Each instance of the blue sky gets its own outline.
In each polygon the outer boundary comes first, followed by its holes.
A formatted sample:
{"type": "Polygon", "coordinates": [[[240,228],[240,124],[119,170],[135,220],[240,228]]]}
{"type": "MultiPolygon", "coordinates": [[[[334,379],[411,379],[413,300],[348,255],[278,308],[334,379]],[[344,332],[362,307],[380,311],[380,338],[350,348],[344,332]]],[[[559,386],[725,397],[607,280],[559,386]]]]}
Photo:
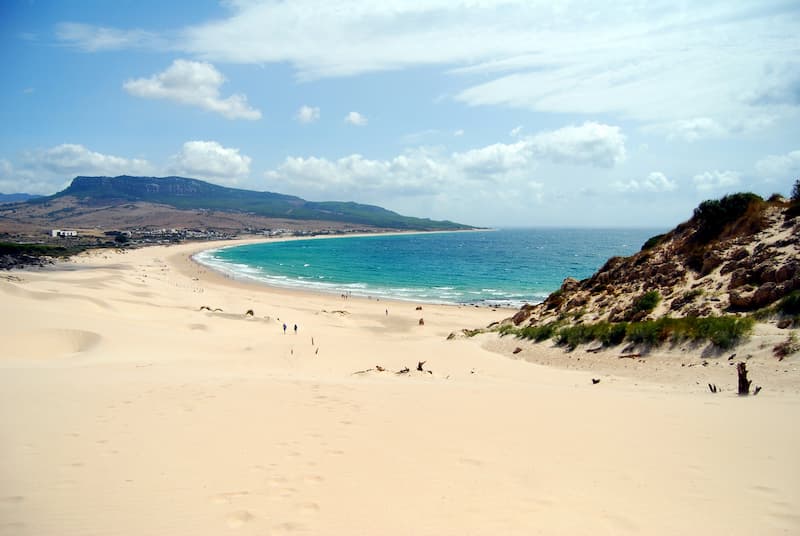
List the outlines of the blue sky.
{"type": "Polygon", "coordinates": [[[493,226],[632,226],[669,227],[687,219],[699,201],[737,191],[787,194],[800,172],[800,4],[794,1],[618,2],[449,1],[445,0],[338,2],[229,0],[220,2],[70,1],[6,0],[0,4],[0,57],[7,73],[0,87],[0,192],[54,193],[77,175],[183,175],[237,187],[293,194],[312,200],[348,200],[376,204],[405,214],[493,226]]]}

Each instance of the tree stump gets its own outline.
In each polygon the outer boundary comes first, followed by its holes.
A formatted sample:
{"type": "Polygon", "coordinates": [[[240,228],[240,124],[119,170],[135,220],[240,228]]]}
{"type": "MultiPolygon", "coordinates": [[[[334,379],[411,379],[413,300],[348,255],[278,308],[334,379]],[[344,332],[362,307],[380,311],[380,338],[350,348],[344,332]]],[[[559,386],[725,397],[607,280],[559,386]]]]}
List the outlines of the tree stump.
{"type": "Polygon", "coordinates": [[[738,395],[744,396],[749,395],[749,393],[751,382],[747,377],[747,373],[746,364],[743,362],[739,362],[737,365],[738,383],[738,395]]]}

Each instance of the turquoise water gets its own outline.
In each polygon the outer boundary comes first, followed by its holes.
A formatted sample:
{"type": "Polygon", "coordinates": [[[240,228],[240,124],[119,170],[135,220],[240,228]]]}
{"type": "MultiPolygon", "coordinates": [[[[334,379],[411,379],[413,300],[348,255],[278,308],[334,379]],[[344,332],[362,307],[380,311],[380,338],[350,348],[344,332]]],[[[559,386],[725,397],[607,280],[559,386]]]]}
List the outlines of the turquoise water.
{"type": "Polygon", "coordinates": [[[493,231],[330,238],[254,244],[207,251],[195,256],[198,261],[233,277],[255,280],[269,285],[334,293],[438,303],[454,303],[517,307],[524,303],[540,302],[567,277],[582,279],[592,275],[610,256],[634,254],[648,238],[663,231],[656,229],[514,229],[493,231]]]}

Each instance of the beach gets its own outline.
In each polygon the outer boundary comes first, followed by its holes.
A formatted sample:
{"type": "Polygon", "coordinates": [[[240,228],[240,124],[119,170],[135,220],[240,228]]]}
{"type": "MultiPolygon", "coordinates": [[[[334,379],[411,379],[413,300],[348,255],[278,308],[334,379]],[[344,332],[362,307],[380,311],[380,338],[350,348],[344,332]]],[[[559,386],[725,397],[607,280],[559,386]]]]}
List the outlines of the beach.
{"type": "Polygon", "coordinates": [[[733,367],[717,361],[701,369],[673,366],[668,374],[652,374],[645,365],[603,370],[597,385],[598,368],[541,365],[561,359],[561,350],[529,345],[517,356],[509,350],[527,343],[495,340],[495,335],[463,336],[461,329],[485,327],[514,313],[485,307],[435,305],[339,296],[272,288],[230,279],[192,262],[191,255],[224,242],[91,252],[51,268],[0,273],[0,336],[4,340],[0,374],[0,535],[253,534],[475,535],[584,534],[799,534],[800,522],[800,433],[794,425],[800,408],[796,355],[780,365],[758,358],[748,365],[764,390],[756,397],[736,397],[733,367]],[[713,396],[704,385],[710,376],[725,389],[713,396]]]}

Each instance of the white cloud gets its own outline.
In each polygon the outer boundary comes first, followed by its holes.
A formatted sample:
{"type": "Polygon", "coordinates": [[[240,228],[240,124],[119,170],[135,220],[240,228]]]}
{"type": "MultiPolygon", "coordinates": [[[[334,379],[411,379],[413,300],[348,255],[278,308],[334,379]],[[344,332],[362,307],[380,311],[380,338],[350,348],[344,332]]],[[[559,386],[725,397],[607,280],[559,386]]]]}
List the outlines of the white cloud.
{"type": "Polygon", "coordinates": [[[118,50],[132,48],[162,48],[168,45],[166,41],[154,33],[138,29],[126,30],[105,27],[101,27],[79,23],[66,22],[56,25],[56,35],[58,39],[70,45],[88,52],[93,52],[109,50],[118,50]]]}
{"type": "Polygon", "coordinates": [[[694,176],[693,180],[698,191],[725,190],[729,190],[740,183],[740,174],[734,171],[716,171],[708,171],[694,176]]]}
{"type": "MultiPolygon", "coordinates": [[[[618,128],[596,123],[587,123],[546,132],[510,144],[498,143],[461,152],[448,153],[430,148],[416,148],[387,160],[372,160],[356,153],[336,160],[314,157],[288,157],[280,166],[264,174],[273,188],[318,198],[327,195],[361,198],[379,193],[401,196],[432,195],[439,192],[466,189],[495,188],[499,185],[528,189],[540,185],[534,173],[541,162],[608,167],[622,161],[625,156],[624,137],[618,128]]],[[[650,182],[656,185],[658,178],[653,177],[650,182]]]]}
{"type": "Polygon", "coordinates": [[[514,137],[518,137],[523,129],[524,127],[521,125],[519,125],[515,127],[509,132],[509,136],[514,137]]]}
{"type": "Polygon", "coordinates": [[[298,111],[295,117],[297,121],[301,123],[306,124],[312,123],[320,119],[320,111],[319,107],[311,107],[304,104],[298,111]]]}
{"type": "Polygon", "coordinates": [[[220,114],[229,119],[239,119],[256,120],[261,118],[261,111],[248,106],[247,97],[241,94],[234,94],[224,99],[220,97],[219,90],[226,78],[210,63],[177,59],[166,70],[150,77],[129,80],[124,83],[125,90],[132,95],[152,99],[166,99],[197,107],[220,114]]]}
{"type": "Polygon", "coordinates": [[[358,112],[352,111],[345,116],[344,120],[345,122],[355,126],[367,126],[368,122],[367,118],[358,112]]]}
{"type": "Polygon", "coordinates": [[[462,129],[458,129],[453,132],[453,136],[456,137],[460,137],[464,135],[465,131],[462,129]]]}
{"type": "Polygon", "coordinates": [[[762,176],[768,178],[787,179],[794,178],[794,176],[800,174],[800,150],[796,150],[783,155],[770,155],[760,160],[756,164],[756,171],[762,176]]]}
{"type": "Polygon", "coordinates": [[[24,154],[16,166],[6,159],[0,159],[0,190],[7,193],[22,192],[41,194],[51,194],[67,185],[70,179],[78,175],[91,176],[148,175],[154,173],[156,168],[148,160],[110,155],[93,151],[80,144],[61,144],[50,148],[33,151],[24,154]]]}
{"type": "MultiPolygon", "coordinates": [[[[800,47],[796,39],[799,8],[796,2],[765,0],[758,2],[708,1],[678,8],[666,0],[647,2],[625,0],[601,5],[591,0],[552,3],[517,0],[483,0],[469,3],[444,0],[365,2],[354,0],[321,3],[315,0],[295,0],[291,2],[230,1],[222,18],[178,30],[174,42],[161,46],[213,61],[254,64],[289,63],[301,79],[316,79],[437,65],[460,79],[465,87],[456,93],[456,98],[471,105],[501,105],[540,111],[591,115],[616,114],[652,125],[706,118],[723,125],[730,116],[746,121],[750,115],[776,109],[797,108],[800,47]]],[[[74,25],[59,29],[62,40],[88,50],[145,45],[154,39],[147,32],[74,25]]],[[[700,124],[697,136],[710,133],[700,124]]]]}
{"type": "Polygon", "coordinates": [[[238,180],[248,176],[250,171],[251,158],[241,154],[237,148],[227,148],[215,141],[189,141],[184,143],[180,152],[170,158],[169,172],[175,174],[188,176],[194,178],[210,179],[214,181],[230,185],[237,184],[238,180]]]}
{"type": "Polygon", "coordinates": [[[651,172],[644,179],[638,180],[633,179],[627,182],[615,182],[613,185],[614,189],[623,192],[663,192],[674,191],[677,187],[676,182],[670,179],[662,172],[651,172]]]}
{"type": "Polygon", "coordinates": [[[698,118],[676,120],[671,122],[651,125],[644,130],[654,132],[665,134],[668,140],[682,140],[690,143],[703,139],[724,137],[729,133],[729,129],[713,119],[706,117],[696,117],[698,118]]]}
{"type": "Polygon", "coordinates": [[[120,175],[125,174],[136,175],[149,173],[154,169],[148,161],[141,159],[132,159],[104,154],[90,150],[79,144],[62,144],[45,150],[36,152],[27,156],[28,164],[36,168],[41,168],[60,175],[120,175]]]}
{"type": "Polygon", "coordinates": [[[619,127],[592,122],[587,122],[582,125],[564,127],[557,130],[538,134],[528,139],[528,143],[536,154],[542,158],[558,163],[585,164],[603,167],[611,167],[626,160],[625,138],[619,127]]]}

